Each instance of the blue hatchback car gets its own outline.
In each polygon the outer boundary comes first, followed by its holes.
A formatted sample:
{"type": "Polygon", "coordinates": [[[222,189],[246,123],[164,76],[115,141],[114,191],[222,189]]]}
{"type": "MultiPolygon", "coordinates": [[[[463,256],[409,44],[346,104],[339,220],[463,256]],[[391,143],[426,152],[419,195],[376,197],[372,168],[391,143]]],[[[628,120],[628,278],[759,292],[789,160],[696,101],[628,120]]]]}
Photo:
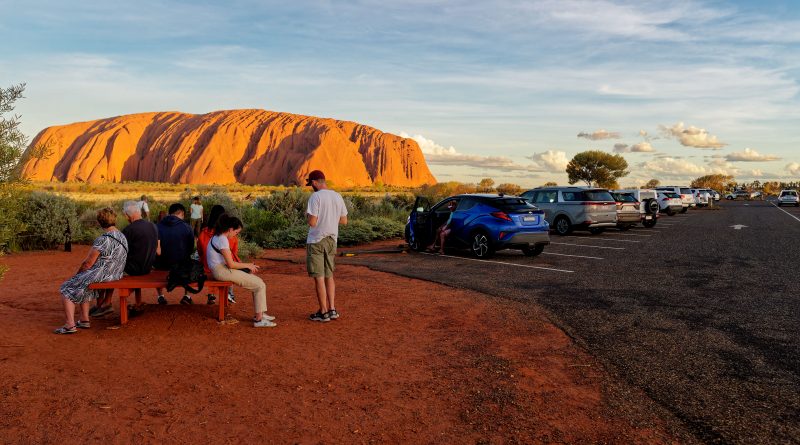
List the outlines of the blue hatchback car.
{"type": "Polygon", "coordinates": [[[520,197],[491,194],[465,194],[449,197],[433,205],[427,197],[417,197],[405,229],[405,238],[410,247],[415,250],[422,250],[433,241],[438,228],[447,221],[450,216],[448,205],[453,200],[457,205],[451,219],[451,232],[446,241],[446,247],[467,248],[478,258],[488,258],[500,249],[520,249],[526,256],[535,256],[541,253],[546,245],[550,243],[549,234],[550,227],[545,217],[544,212],[520,197]]]}

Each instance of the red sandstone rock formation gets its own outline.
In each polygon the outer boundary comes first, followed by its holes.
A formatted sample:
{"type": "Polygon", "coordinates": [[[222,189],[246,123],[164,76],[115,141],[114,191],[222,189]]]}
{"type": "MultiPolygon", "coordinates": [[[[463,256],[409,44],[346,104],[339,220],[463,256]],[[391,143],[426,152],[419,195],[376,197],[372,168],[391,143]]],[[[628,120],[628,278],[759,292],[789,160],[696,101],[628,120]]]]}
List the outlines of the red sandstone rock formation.
{"type": "Polygon", "coordinates": [[[51,153],[46,159],[31,159],[23,165],[23,173],[33,180],[56,181],[79,180],[89,182],[143,181],[208,184],[225,184],[236,183],[278,185],[304,185],[304,179],[311,170],[321,169],[336,186],[367,186],[377,182],[397,186],[416,186],[436,183],[416,142],[351,122],[259,110],[232,110],[196,115],[174,112],[144,113],[46,128],[32,141],[31,147],[46,143],[51,153]]]}

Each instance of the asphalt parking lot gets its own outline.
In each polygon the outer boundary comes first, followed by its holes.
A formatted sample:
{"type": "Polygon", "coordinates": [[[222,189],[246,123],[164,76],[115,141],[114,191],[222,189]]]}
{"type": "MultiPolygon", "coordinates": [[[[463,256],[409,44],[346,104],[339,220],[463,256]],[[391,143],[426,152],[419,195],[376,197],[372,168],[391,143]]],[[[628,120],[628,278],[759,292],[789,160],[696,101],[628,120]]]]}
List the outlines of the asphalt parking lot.
{"type": "Polygon", "coordinates": [[[555,322],[627,384],[637,387],[699,441],[707,443],[800,443],[800,287],[797,283],[800,260],[800,208],[778,207],[767,201],[720,202],[717,209],[701,209],[661,219],[654,229],[635,228],[627,232],[611,231],[596,236],[582,231],[566,237],[551,235],[552,242],[538,258],[527,258],[517,251],[501,251],[490,261],[471,259],[466,251],[440,256],[419,253],[354,256],[340,261],[475,290],[494,296],[536,303],[546,308],[555,322]]]}

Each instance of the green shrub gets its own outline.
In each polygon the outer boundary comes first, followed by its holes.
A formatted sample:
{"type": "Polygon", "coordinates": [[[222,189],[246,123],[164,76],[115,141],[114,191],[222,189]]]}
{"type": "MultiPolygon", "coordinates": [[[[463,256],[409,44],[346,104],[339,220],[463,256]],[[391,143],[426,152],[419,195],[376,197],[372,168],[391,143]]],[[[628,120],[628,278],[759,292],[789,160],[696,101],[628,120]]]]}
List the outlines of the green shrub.
{"type": "Polygon", "coordinates": [[[308,227],[305,225],[293,225],[286,228],[273,231],[268,236],[263,246],[267,248],[291,248],[304,246],[306,242],[308,231],[308,227]]]}
{"type": "Polygon", "coordinates": [[[24,201],[24,211],[20,215],[22,221],[26,227],[20,238],[20,246],[24,249],[51,249],[64,242],[67,230],[77,234],[81,229],[77,215],[77,207],[74,201],[68,198],[44,192],[32,192],[24,201]]]}
{"type": "Polygon", "coordinates": [[[21,215],[26,195],[21,188],[11,184],[0,184],[0,252],[17,250],[20,248],[18,234],[22,232],[25,228],[25,224],[21,219],[21,215]]]}
{"type": "Polygon", "coordinates": [[[238,255],[242,261],[251,261],[261,255],[264,250],[255,243],[240,239],[238,246],[238,255]]]}
{"type": "Polygon", "coordinates": [[[310,194],[299,187],[293,187],[280,191],[276,191],[268,195],[257,198],[252,207],[283,216],[290,225],[304,224],[307,205],[310,194]]]}
{"type": "Polygon", "coordinates": [[[371,225],[365,221],[361,220],[354,221],[350,221],[347,225],[340,227],[339,232],[338,243],[341,245],[353,245],[367,243],[374,239],[375,235],[371,225]]]}
{"type": "Polygon", "coordinates": [[[249,207],[242,210],[242,219],[244,226],[243,235],[245,239],[258,245],[263,246],[267,244],[273,231],[285,228],[289,226],[287,218],[282,215],[271,212],[259,208],[249,207]]]}
{"type": "Polygon", "coordinates": [[[405,224],[396,220],[384,217],[374,216],[363,219],[363,222],[369,225],[373,233],[373,239],[381,240],[399,238],[403,236],[405,227],[405,224]]]}

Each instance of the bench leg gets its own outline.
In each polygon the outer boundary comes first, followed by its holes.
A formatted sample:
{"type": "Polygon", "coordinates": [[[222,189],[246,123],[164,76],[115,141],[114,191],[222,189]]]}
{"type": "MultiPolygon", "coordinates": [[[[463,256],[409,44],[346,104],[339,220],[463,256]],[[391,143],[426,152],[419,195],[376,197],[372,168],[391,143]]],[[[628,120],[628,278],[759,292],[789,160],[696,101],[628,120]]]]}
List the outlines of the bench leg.
{"type": "Polygon", "coordinates": [[[228,304],[227,295],[227,289],[223,286],[217,287],[218,303],[219,308],[218,317],[218,321],[222,322],[225,318],[225,309],[228,304]]]}
{"type": "Polygon", "coordinates": [[[141,306],[142,302],[142,293],[141,289],[136,289],[134,290],[135,300],[135,304],[137,307],[141,306]]]}
{"type": "Polygon", "coordinates": [[[123,325],[128,322],[127,299],[130,294],[130,289],[119,289],[120,299],[120,324],[123,325]]]}

